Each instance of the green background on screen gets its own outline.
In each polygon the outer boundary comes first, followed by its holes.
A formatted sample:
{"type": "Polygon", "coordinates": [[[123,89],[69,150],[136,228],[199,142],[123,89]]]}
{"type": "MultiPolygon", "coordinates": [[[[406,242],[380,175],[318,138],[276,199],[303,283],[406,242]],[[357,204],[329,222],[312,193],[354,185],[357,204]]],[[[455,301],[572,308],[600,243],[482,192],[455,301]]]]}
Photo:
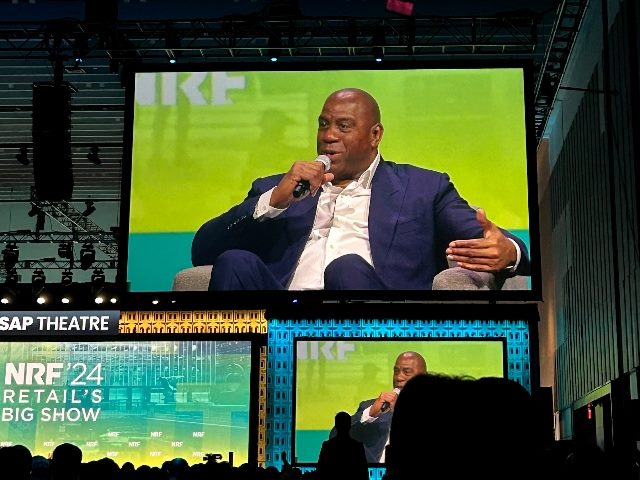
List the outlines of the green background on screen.
{"type": "Polygon", "coordinates": [[[426,359],[428,371],[459,376],[470,376],[474,378],[504,376],[503,345],[501,341],[474,340],[400,341],[368,341],[354,340],[333,341],[331,345],[324,341],[297,341],[295,394],[295,455],[299,463],[313,463],[317,461],[322,441],[326,440],[333,425],[335,414],[342,410],[354,415],[360,402],[377,397],[382,391],[392,391],[393,367],[398,354],[405,351],[416,351],[426,359]]]}

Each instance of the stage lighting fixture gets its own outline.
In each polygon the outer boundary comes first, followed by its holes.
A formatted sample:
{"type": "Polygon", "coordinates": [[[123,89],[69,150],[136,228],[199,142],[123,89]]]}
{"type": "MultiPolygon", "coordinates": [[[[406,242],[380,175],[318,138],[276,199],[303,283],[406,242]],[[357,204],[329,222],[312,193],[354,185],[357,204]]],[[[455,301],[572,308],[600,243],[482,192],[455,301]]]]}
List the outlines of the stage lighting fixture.
{"type": "Polygon", "coordinates": [[[28,148],[25,146],[21,146],[18,154],[16,154],[16,158],[18,162],[25,166],[28,166],[30,162],[28,156],[28,148]]]}
{"type": "Polygon", "coordinates": [[[271,62],[276,62],[279,60],[282,50],[282,44],[280,38],[276,36],[272,35],[268,38],[267,47],[267,54],[271,62]]]}
{"type": "Polygon", "coordinates": [[[8,269],[6,273],[5,281],[5,285],[9,287],[9,288],[13,288],[17,286],[19,279],[17,272],[15,268],[11,269],[8,269]]]}
{"type": "Polygon", "coordinates": [[[384,51],[383,47],[374,47],[373,50],[373,56],[376,62],[382,62],[384,58],[384,51]]]}
{"type": "Polygon", "coordinates": [[[46,277],[42,269],[37,269],[33,271],[32,280],[32,289],[35,294],[39,294],[44,287],[46,281],[46,277]]]}
{"type": "Polygon", "coordinates": [[[83,216],[87,217],[96,211],[96,207],[94,206],[94,202],[90,200],[86,200],[88,201],[85,201],[86,208],[85,209],[82,213],[83,216]]]}
{"type": "Polygon", "coordinates": [[[10,299],[7,297],[2,297],[2,300],[1,298],[0,303],[4,304],[5,305],[10,303],[10,299]]]}
{"type": "Polygon", "coordinates": [[[99,146],[95,145],[90,147],[90,151],[87,155],[87,159],[91,162],[96,165],[100,165],[101,164],[101,160],[99,156],[99,150],[100,150],[99,146]]]}
{"type": "Polygon", "coordinates": [[[111,303],[113,304],[117,303],[117,299],[116,297],[112,297],[110,300],[111,303]]]}
{"type": "Polygon", "coordinates": [[[41,305],[46,303],[46,298],[43,296],[38,296],[37,300],[37,303],[41,305]]]}
{"type": "Polygon", "coordinates": [[[61,299],[61,303],[65,304],[69,304],[70,303],[70,299],[68,297],[64,297],[61,299]]]}
{"type": "Polygon", "coordinates": [[[104,298],[101,296],[97,296],[94,301],[95,301],[96,304],[102,304],[104,302],[104,298]]]}
{"type": "Polygon", "coordinates": [[[88,270],[95,261],[95,251],[93,245],[90,243],[85,243],[81,249],[80,254],[80,262],[82,270],[88,270]]]}
{"type": "Polygon", "coordinates": [[[6,246],[2,251],[3,260],[5,269],[8,272],[14,269],[19,259],[19,250],[15,242],[9,242],[6,246]]]}
{"type": "Polygon", "coordinates": [[[180,39],[177,32],[168,25],[165,31],[165,43],[166,51],[169,61],[169,63],[173,64],[177,63],[178,53],[176,50],[180,48],[181,44],[180,39]]]}
{"type": "Polygon", "coordinates": [[[99,289],[103,287],[105,283],[105,276],[104,272],[102,268],[96,268],[93,272],[91,279],[92,287],[93,285],[94,289],[99,289]]]}
{"type": "Polygon", "coordinates": [[[385,38],[384,31],[380,30],[374,33],[372,38],[372,42],[373,46],[372,51],[373,56],[376,62],[382,62],[384,58],[384,52],[385,38]]]}
{"type": "Polygon", "coordinates": [[[45,222],[46,216],[44,211],[40,210],[37,214],[36,219],[36,224],[35,228],[36,232],[39,232],[45,228],[45,222]]]}
{"type": "Polygon", "coordinates": [[[71,259],[73,256],[73,243],[71,242],[62,242],[58,247],[58,255],[60,258],[67,259],[71,259]]]}
{"type": "Polygon", "coordinates": [[[42,210],[39,206],[33,203],[32,202],[32,206],[29,212],[28,211],[28,216],[33,217],[39,214],[42,210]]]}
{"type": "Polygon", "coordinates": [[[61,285],[67,287],[72,285],[73,281],[73,272],[69,269],[67,269],[62,272],[61,277],[61,285]]]}

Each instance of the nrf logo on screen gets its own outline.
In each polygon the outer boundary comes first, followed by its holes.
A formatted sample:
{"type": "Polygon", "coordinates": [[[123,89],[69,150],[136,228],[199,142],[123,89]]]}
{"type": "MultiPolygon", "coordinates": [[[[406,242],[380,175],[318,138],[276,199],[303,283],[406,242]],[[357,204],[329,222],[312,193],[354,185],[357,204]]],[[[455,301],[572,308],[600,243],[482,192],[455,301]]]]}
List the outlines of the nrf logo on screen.
{"type": "Polygon", "coordinates": [[[167,72],[159,73],[137,73],[135,84],[135,95],[136,103],[140,105],[176,105],[178,101],[178,94],[182,94],[191,105],[227,105],[232,103],[228,96],[229,90],[244,90],[246,86],[246,77],[241,74],[234,74],[230,75],[226,72],[195,72],[189,73],[167,72]]]}
{"type": "Polygon", "coordinates": [[[355,346],[352,342],[336,341],[301,341],[297,343],[297,358],[301,360],[307,360],[305,359],[316,360],[321,356],[328,360],[345,360],[347,353],[355,351],[355,346]]]}

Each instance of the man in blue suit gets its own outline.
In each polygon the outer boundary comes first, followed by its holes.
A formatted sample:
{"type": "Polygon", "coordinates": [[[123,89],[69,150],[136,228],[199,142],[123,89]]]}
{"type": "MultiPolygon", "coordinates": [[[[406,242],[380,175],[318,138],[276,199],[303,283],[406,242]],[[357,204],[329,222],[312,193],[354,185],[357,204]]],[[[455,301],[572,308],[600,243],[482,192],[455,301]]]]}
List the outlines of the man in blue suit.
{"type": "MultiPolygon", "coordinates": [[[[398,355],[393,370],[393,390],[380,393],[377,398],[360,402],[356,413],[351,416],[351,437],[363,443],[368,463],[385,463],[384,452],[389,440],[389,435],[395,404],[398,396],[408,380],[415,376],[427,373],[427,367],[425,359],[421,354],[411,351],[407,351],[398,355]]],[[[329,436],[335,435],[333,429],[329,436]]]]}
{"type": "Polygon", "coordinates": [[[330,159],[329,169],[320,161],[296,161],[287,173],[256,180],[244,201],[224,214],[205,223],[195,235],[192,247],[193,265],[214,264],[210,290],[305,290],[430,289],[435,275],[446,267],[446,258],[457,261],[459,266],[477,271],[529,275],[529,261],[524,244],[489,221],[482,209],[475,211],[460,197],[446,174],[385,161],[377,151],[384,132],[378,105],[372,96],[362,90],[350,88],[336,91],[328,97],[318,118],[317,153],[330,159]],[[309,194],[296,198],[293,194],[299,183],[307,183],[309,194]]]}

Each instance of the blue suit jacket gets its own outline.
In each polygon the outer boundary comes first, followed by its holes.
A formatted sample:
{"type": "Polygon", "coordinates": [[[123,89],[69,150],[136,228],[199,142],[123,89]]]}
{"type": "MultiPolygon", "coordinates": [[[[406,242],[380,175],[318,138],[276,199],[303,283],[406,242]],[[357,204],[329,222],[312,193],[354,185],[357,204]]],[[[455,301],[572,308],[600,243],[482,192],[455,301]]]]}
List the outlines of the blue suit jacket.
{"type": "Polygon", "coordinates": [[[360,420],[365,409],[373,405],[376,399],[371,399],[360,403],[356,412],[352,417],[350,434],[353,438],[363,443],[365,449],[365,453],[368,463],[378,463],[386,444],[389,434],[393,415],[391,411],[381,414],[374,422],[363,424],[360,420]]]}
{"type": "MultiPolygon", "coordinates": [[[[434,275],[447,267],[445,251],[449,241],[482,237],[483,231],[476,219],[475,211],[459,195],[446,174],[381,160],[373,177],[369,216],[369,238],[374,268],[389,289],[430,289],[434,275]]],[[[254,220],[253,213],[260,195],[277,185],[283,174],[256,180],[244,201],[224,214],[205,223],[195,235],[192,247],[192,261],[194,265],[206,265],[214,263],[218,255],[229,249],[249,250],[257,254],[281,283],[286,285],[301,254],[313,225],[319,195],[294,202],[278,217],[260,222],[254,220]]],[[[524,243],[508,233],[504,233],[518,242],[523,255],[517,273],[527,275],[531,267],[524,243]]]]}

